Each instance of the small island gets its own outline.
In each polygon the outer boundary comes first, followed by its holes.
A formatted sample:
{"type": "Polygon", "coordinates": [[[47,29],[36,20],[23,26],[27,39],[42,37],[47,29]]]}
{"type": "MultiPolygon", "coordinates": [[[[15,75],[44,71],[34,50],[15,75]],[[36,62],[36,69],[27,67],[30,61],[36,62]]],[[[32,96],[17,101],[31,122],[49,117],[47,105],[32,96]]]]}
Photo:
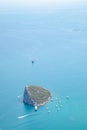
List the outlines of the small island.
{"type": "Polygon", "coordinates": [[[51,97],[51,93],[46,89],[42,87],[38,86],[31,85],[27,85],[25,88],[24,92],[24,96],[23,101],[25,104],[31,105],[35,107],[36,110],[38,108],[36,107],[43,105],[49,101],[51,97]]]}

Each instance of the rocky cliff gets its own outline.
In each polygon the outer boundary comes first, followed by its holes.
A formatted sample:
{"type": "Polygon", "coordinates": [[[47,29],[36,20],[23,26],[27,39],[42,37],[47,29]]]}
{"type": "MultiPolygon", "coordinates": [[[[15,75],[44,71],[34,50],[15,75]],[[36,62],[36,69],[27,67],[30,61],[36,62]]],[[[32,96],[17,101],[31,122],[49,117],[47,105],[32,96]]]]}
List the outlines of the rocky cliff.
{"type": "Polygon", "coordinates": [[[23,102],[26,104],[31,105],[33,105],[34,107],[35,101],[32,99],[31,94],[28,90],[28,87],[25,87],[24,94],[23,102]]]}
{"type": "Polygon", "coordinates": [[[51,95],[51,94],[48,90],[38,86],[26,86],[24,91],[24,95],[23,102],[27,104],[35,106],[36,104],[38,106],[43,105],[50,99],[51,95]]]}

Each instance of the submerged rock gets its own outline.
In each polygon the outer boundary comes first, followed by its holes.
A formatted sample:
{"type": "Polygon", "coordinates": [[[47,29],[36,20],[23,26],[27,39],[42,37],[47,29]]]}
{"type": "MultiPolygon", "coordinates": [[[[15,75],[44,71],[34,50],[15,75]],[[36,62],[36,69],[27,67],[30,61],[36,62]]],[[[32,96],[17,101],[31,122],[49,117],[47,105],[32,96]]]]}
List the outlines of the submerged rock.
{"type": "Polygon", "coordinates": [[[24,94],[23,102],[29,105],[35,106],[39,106],[43,105],[48,102],[51,97],[51,93],[46,89],[38,86],[30,85],[31,86],[28,85],[25,87],[24,94]]]}

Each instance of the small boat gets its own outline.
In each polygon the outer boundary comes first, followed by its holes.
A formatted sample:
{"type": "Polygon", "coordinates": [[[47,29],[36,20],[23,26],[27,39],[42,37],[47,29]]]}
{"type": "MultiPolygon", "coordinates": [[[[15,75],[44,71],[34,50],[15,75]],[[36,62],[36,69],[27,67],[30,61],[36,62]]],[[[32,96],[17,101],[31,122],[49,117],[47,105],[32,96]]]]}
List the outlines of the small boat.
{"type": "Polygon", "coordinates": [[[46,111],[47,110],[50,108],[46,107],[46,111]]]}
{"type": "Polygon", "coordinates": [[[49,113],[52,111],[48,110],[48,114],[49,113]]]}
{"type": "Polygon", "coordinates": [[[35,61],[34,60],[30,61],[32,62],[33,65],[35,61]]]}
{"type": "Polygon", "coordinates": [[[58,105],[54,106],[57,108],[58,108],[58,105]]]}
{"type": "Polygon", "coordinates": [[[49,100],[52,102],[53,102],[53,99],[49,100]]]}
{"type": "Polygon", "coordinates": [[[58,106],[57,111],[60,111],[60,108],[58,106]]]}
{"type": "Polygon", "coordinates": [[[34,107],[35,111],[37,111],[38,107],[36,104],[34,107]]]}
{"type": "Polygon", "coordinates": [[[66,99],[69,99],[71,97],[67,96],[66,95],[66,99]]]}

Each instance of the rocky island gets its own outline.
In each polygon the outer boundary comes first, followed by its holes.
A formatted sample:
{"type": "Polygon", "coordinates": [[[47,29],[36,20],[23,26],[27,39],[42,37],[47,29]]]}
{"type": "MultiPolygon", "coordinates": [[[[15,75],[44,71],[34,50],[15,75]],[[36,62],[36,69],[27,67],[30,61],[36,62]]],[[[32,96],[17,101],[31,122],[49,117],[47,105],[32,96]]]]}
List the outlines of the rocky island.
{"type": "Polygon", "coordinates": [[[23,101],[25,104],[31,105],[35,107],[37,110],[37,107],[43,105],[49,101],[51,97],[51,93],[46,89],[42,87],[31,85],[29,86],[28,84],[25,88],[24,92],[24,96],[23,101]]]}

